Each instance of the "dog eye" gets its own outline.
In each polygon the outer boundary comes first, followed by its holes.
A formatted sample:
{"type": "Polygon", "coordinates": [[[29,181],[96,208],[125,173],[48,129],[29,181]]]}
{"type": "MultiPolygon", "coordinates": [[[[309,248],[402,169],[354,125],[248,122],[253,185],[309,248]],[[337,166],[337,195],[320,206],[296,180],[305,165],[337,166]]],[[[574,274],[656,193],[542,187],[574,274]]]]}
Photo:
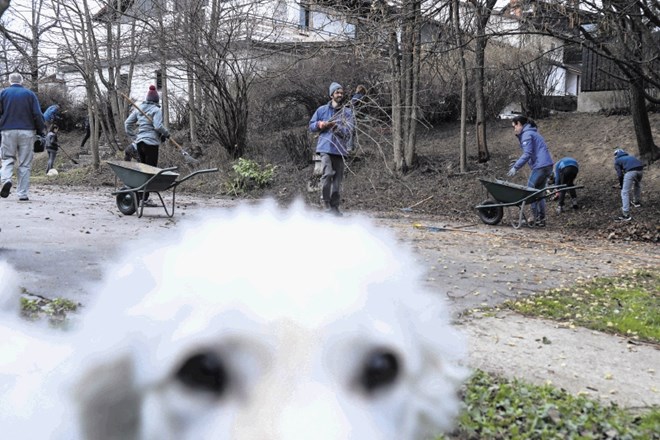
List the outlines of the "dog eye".
{"type": "Polygon", "coordinates": [[[367,393],[372,393],[388,386],[396,381],[399,371],[399,363],[397,357],[390,352],[384,351],[377,351],[372,353],[366,358],[361,375],[360,380],[361,385],[367,393]]]}
{"type": "Polygon", "coordinates": [[[176,376],[184,385],[197,391],[206,391],[221,396],[226,388],[228,379],[226,370],[219,357],[213,353],[201,353],[188,358],[178,371],[176,376]]]}

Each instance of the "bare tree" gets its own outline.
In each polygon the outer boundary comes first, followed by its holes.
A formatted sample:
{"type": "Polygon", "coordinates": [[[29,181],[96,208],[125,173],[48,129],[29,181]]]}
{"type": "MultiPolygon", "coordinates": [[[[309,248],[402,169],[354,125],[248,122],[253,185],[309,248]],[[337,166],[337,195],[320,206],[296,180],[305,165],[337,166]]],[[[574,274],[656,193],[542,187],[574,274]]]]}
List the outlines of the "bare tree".
{"type": "Polygon", "coordinates": [[[454,26],[453,30],[455,35],[457,48],[458,47],[461,72],[461,103],[460,126],[459,156],[460,172],[467,172],[466,125],[467,119],[468,83],[468,70],[465,58],[465,50],[460,22],[460,4],[459,0],[453,0],[452,5],[452,17],[454,26]]]}
{"type": "Polygon", "coordinates": [[[653,160],[660,158],[660,149],[654,143],[646,106],[647,102],[660,103],[657,93],[660,89],[660,45],[657,38],[657,30],[660,25],[660,8],[656,0],[584,0],[580,2],[572,2],[568,5],[556,5],[536,18],[537,25],[529,31],[549,34],[559,38],[568,43],[580,44],[600,57],[616,65],[619,73],[609,73],[627,84],[630,97],[630,106],[640,156],[653,160]],[[562,26],[553,26],[559,19],[569,23],[568,32],[562,26]]]}
{"type": "MultiPolygon", "coordinates": [[[[42,36],[53,28],[57,26],[57,20],[50,18],[43,12],[45,5],[45,0],[31,0],[31,8],[28,18],[19,13],[15,16],[23,21],[21,27],[27,28],[28,32],[8,29],[4,24],[0,22],[0,33],[10,42],[13,47],[21,56],[26,67],[26,73],[30,78],[34,90],[38,91],[40,45],[42,36]]],[[[10,5],[7,1],[6,7],[1,11],[4,13],[10,5]]]]}
{"type": "Polygon", "coordinates": [[[387,46],[389,55],[391,80],[392,138],[395,171],[404,173],[414,167],[416,158],[417,111],[421,55],[421,2],[417,0],[404,0],[393,8],[386,2],[382,1],[378,2],[379,22],[383,24],[387,37],[387,46]]]}
{"type": "Polygon", "coordinates": [[[192,123],[202,122],[233,158],[243,157],[247,143],[247,125],[249,108],[248,93],[255,76],[260,51],[252,42],[250,37],[261,18],[256,12],[257,2],[238,5],[234,3],[217,0],[211,0],[206,9],[209,16],[205,16],[204,2],[191,0],[187,4],[187,10],[179,12],[179,21],[185,25],[166,34],[169,57],[180,60],[181,66],[177,70],[188,75],[189,90],[190,109],[193,116],[192,123]]]}
{"type": "Polygon", "coordinates": [[[475,29],[475,67],[476,71],[475,80],[476,123],[476,135],[478,150],[478,162],[485,162],[489,160],[490,156],[487,145],[486,130],[486,107],[484,91],[485,52],[489,37],[486,32],[486,27],[488,23],[494,7],[497,0],[469,0],[475,12],[475,17],[474,21],[475,29]]]}

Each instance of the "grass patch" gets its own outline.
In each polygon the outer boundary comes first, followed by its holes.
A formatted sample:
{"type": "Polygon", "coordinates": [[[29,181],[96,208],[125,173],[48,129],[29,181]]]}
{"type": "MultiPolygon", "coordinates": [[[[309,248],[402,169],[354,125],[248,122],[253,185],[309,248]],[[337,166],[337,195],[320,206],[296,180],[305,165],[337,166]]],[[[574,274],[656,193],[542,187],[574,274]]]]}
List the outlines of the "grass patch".
{"type": "Polygon", "coordinates": [[[57,298],[51,299],[40,296],[32,296],[22,296],[20,300],[21,311],[21,315],[27,319],[32,320],[37,320],[47,318],[52,326],[65,326],[66,321],[69,314],[78,310],[79,304],[64,298],[57,298]]]}
{"type": "Polygon", "coordinates": [[[633,414],[613,404],[606,406],[582,396],[575,397],[564,391],[548,385],[540,386],[533,385],[517,380],[509,380],[490,375],[478,369],[467,383],[464,398],[465,409],[460,416],[458,427],[451,435],[438,437],[439,440],[504,439],[516,440],[529,439],[656,439],[660,430],[660,408],[651,408],[642,414],[633,414]]]}
{"type": "Polygon", "coordinates": [[[660,343],[660,271],[636,271],[630,274],[614,278],[603,278],[584,284],[571,287],[551,290],[543,294],[504,303],[503,307],[509,308],[521,314],[552,319],[595,330],[622,335],[649,342],[660,343]]]}

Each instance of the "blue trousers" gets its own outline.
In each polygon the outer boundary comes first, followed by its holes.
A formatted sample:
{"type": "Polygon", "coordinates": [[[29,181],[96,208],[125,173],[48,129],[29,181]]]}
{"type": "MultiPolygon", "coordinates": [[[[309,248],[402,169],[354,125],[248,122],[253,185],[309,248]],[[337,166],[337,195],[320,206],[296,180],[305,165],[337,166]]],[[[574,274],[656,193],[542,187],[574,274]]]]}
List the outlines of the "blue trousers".
{"type": "MultiPolygon", "coordinates": [[[[533,169],[528,181],[527,186],[532,188],[541,189],[545,187],[548,179],[552,173],[552,165],[551,165],[537,169],[533,169]]],[[[534,216],[535,220],[545,220],[546,216],[546,205],[545,198],[543,198],[538,201],[531,203],[531,209],[534,216]]]]}

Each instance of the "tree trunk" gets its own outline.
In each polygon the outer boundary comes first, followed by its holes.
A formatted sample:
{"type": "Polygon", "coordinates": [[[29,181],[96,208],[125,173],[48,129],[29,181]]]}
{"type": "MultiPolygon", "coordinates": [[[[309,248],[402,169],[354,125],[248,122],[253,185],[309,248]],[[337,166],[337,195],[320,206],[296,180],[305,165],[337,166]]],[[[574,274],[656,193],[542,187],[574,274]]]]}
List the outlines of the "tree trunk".
{"type": "Polygon", "coordinates": [[[638,77],[630,82],[629,87],[631,99],[631,111],[639,153],[640,158],[643,158],[648,161],[654,161],[660,158],[660,151],[654,142],[646,105],[646,101],[644,97],[644,83],[642,79],[638,77]]]}
{"type": "Polygon", "coordinates": [[[392,31],[389,38],[390,56],[391,86],[391,97],[392,137],[392,141],[394,165],[396,171],[403,171],[405,165],[404,161],[402,143],[402,113],[401,78],[401,67],[397,37],[396,33],[392,31]]]}
{"type": "Polygon", "coordinates": [[[484,87],[485,51],[488,41],[485,30],[491,15],[496,0],[487,0],[483,3],[473,0],[472,3],[475,7],[476,21],[475,64],[476,73],[475,78],[476,124],[476,136],[478,151],[478,162],[482,163],[488,161],[490,156],[487,145],[486,128],[486,101],[484,93],[484,87]]]}
{"type": "Polygon", "coordinates": [[[421,2],[416,0],[411,3],[411,21],[409,27],[409,37],[410,45],[409,68],[410,74],[405,76],[410,83],[405,88],[408,95],[406,100],[407,104],[405,109],[407,116],[406,133],[404,149],[405,170],[411,169],[415,166],[416,156],[416,145],[417,111],[421,63],[421,2]]]}
{"type": "Polygon", "coordinates": [[[468,80],[468,75],[465,57],[465,51],[461,32],[460,21],[460,15],[459,10],[460,4],[459,0],[453,0],[453,17],[454,29],[457,46],[459,50],[459,57],[461,69],[461,112],[460,117],[459,150],[459,164],[460,172],[465,173],[467,170],[466,132],[467,108],[468,80]]]}

